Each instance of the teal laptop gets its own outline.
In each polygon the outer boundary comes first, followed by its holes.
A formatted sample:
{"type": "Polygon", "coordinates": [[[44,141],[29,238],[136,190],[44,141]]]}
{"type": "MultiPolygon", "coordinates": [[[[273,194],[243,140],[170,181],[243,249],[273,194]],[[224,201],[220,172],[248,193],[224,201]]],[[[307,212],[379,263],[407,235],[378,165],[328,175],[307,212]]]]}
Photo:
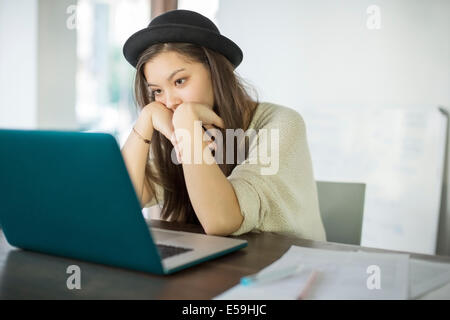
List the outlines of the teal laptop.
{"type": "Polygon", "coordinates": [[[4,130],[0,131],[0,196],[0,223],[8,243],[19,248],[158,274],[169,274],[247,246],[245,240],[152,228],[144,217],[116,140],[111,134],[63,131],[21,130],[4,130]]]}

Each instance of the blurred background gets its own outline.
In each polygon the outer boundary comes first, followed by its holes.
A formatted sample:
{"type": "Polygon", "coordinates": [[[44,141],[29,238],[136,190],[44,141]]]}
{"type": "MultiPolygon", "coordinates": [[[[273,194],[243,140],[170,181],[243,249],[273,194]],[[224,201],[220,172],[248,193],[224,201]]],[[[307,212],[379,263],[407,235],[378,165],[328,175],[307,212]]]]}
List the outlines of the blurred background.
{"type": "Polygon", "coordinates": [[[448,122],[447,111],[450,106],[450,0],[316,0],[281,0],[276,2],[268,0],[34,0],[0,0],[0,128],[55,129],[108,132],[115,136],[120,146],[124,143],[138,114],[133,95],[134,70],[123,57],[122,46],[131,34],[147,26],[153,16],[175,8],[194,10],[208,17],[217,24],[222,33],[238,44],[244,52],[244,61],[235,71],[257,90],[260,101],[277,103],[297,110],[305,120],[316,180],[366,183],[366,190],[361,244],[365,246],[432,254],[450,255],[450,211],[448,207],[448,122]]]}

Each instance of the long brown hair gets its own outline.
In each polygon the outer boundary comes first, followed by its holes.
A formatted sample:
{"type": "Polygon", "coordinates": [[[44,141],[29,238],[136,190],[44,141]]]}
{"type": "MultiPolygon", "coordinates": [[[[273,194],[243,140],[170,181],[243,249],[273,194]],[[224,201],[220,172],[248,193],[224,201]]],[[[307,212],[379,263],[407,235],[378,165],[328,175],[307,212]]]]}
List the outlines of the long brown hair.
{"type": "MultiPolygon", "coordinates": [[[[210,72],[214,97],[213,111],[224,120],[225,129],[240,129],[247,130],[258,102],[257,92],[235,73],[233,65],[221,54],[207,48],[188,43],[159,43],[153,45],[142,53],[137,63],[134,90],[135,98],[139,108],[141,109],[151,102],[155,100],[147,84],[143,71],[145,63],[163,52],[173,51],[179,53],[189,61],[202,63],[210,72]],[[251,88],[256,96],[255,102],[245,88],[251,88]]],[[[149,164],[146,165],[144,181],[147,187],[155,193],[152,183],[156,183],[162,186],[164,190],[164,201],[161,213],[162,219],[199,224],[188,194],[184,177],[182,165],[176,165],[171,160],[172,143],[166,137],[154,129],[151,146],[152,160],[156,173],[149,164]]],[[[230,164],[225,162],[218,165],[226,177],[230,175],[234,167],[238,164],[236,160],[237,152],[234,152],[235,160],[230,164]]],[[[224,138],[225,130],[221,130],[224,138]]]]}

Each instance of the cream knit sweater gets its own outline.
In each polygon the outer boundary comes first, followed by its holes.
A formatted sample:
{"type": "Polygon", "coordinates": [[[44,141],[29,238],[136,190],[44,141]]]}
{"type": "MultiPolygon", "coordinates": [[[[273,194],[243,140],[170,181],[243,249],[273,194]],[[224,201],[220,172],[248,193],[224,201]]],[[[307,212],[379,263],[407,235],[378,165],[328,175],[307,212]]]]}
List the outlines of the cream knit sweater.
{"type": "MultiPolygon", "coordinates": [[[[232,172],[227,178],[234,188],[244,220],[241,227],[231,235],[239,235],[249,232],[277,232],[302,238],[325,241],[326,237],[319,209],[316,184],[307,140],[306,128],[302,116],[293,109],[271,103],[260,102],[256,110],[246,133],[253,129],[257,133],[256,138],[250,140],[248,157],[234,168],[232,172]]],[[[155,184],[156,196],[145,207],[163,203],[163,190],[161,186],[155,184]]]]}

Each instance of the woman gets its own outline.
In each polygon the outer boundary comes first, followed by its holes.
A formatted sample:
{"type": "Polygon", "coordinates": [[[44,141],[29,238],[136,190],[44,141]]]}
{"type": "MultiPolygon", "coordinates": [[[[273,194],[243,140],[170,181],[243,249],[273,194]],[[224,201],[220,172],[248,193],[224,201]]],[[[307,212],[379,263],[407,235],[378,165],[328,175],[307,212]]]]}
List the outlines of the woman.
{"type": "Polygon", "coordinates": [[[197,13],[186,10],[172,10],[154,18],[148,27],[133,34],[124,45],[124,57],[136,68],[135,95],[141,112],[121,152],[142,206],[162,205],[161,215],[162,219],[191,223],[200,223],[207,234],[220,235],[238,235],[251,231],[273,231],[316,240],[325,240],[325,234],[319,211],[316,187],[307,143],[305,126],[302,117],[292,109],[274,104],[255,101],[248,94],[234,70],[242,60],[242,52],[236,44],[221,34],[212,21],[197,13]]]}

